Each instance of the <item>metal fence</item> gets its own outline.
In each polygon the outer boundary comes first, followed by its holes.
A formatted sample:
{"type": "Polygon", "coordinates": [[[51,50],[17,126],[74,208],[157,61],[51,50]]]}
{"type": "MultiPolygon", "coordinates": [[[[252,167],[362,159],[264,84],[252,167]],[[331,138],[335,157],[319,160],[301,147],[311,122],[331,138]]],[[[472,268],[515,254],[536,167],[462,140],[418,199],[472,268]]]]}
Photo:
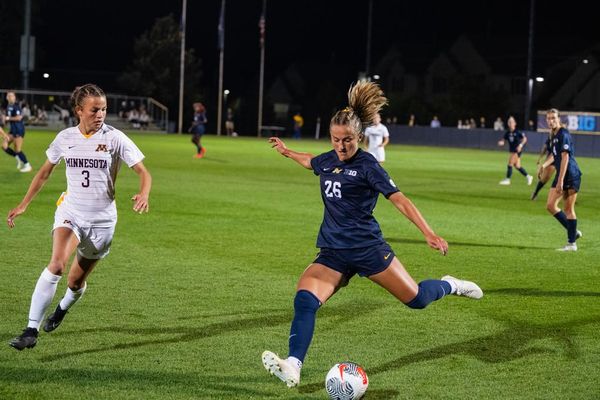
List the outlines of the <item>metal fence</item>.
{"type": "MultiPolygon", "coordinates": [[[[31,116],[27,117],[26,125],[57,130],[72,125],[74,121],[70,107],[70,100],[71,92],[53,91],[0,89],[3,102],[8,91],[15,92],[18,101],[28,106],[31,116]],[[67,112],[71,113],[67,117],[67,112]]],[[[129,126],[125,113],[133,108],[145,108],[150,118],[151,130],[155,130],[167,132],[168,126],[169,111],[167,107],[151,97],[134,96],[106,93],[108,110],[107,123],[113,125],[120,129],[129,126]]]]}

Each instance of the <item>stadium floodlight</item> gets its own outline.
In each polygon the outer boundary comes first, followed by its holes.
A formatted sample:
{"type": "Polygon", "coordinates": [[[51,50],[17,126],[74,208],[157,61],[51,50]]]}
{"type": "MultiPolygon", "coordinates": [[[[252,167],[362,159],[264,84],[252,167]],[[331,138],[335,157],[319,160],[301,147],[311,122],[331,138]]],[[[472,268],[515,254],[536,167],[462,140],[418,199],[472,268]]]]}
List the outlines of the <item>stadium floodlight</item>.
{"type": "Polygon", "coordinates": [[[43,75],[42,75],[44,79],[48,79],[50,76],[50,74],[48,73],[43,73],[43,75]]]}
{"type": "Polygon", "coordinates": [[[374,76],[373,74],[373,78],[374,80],[378,80],[380,79],[380,75],[376,74],[374,76]]]}
{"type": "Polygon", "coordinates": [[[588,59],[584,59],[582,60],[583,64],[588,64],[589,62],[589,60],[588,59]]]}
{"type": "Polygon", "coordinates": [[[544,78],[540,76],[539,76],[535,78],[536,82],[544,82],[544,78]]]}

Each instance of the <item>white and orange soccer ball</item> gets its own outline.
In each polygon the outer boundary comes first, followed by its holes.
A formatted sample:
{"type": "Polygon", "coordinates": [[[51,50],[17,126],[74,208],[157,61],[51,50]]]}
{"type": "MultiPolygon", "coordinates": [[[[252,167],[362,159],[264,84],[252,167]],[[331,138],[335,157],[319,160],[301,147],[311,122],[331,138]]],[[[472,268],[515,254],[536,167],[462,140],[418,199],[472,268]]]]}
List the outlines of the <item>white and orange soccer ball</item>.
{"type": "Polygon", "coordinates": [[[334,365],[329,371],[325,380],[325,388],[331,400],[356,400],[361,398],[365,393],[368,387],[368,377],[363,368],[358,364],[351,362],[343,362],[334,365]]]}

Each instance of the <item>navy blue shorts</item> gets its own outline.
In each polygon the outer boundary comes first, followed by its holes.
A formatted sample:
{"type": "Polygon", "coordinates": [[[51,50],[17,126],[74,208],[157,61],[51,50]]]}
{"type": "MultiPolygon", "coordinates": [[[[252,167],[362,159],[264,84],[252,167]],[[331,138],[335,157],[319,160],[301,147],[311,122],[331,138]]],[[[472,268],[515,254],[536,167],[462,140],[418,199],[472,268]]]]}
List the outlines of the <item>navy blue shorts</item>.
{"type": "Polygon", "coordinates": [[[395,256],[395,254],[391,248],[386,242],[382,244],[368,247],[352,249],[343,249],[321,248],[314,262],[325,266],[346,275],[348,279],[356,274],[362,277],[367,277],[384,271],[390,264],[395,256]]]}
{"type": "MultiPolygon", "coordinates": [[[[574,179],[568,176],[566,176],[563,182],[563,190],[565,191],[570,190],[574,190],[575,192],[579,192],[580,188],[581,180],[581,176],[574,178],[574,179]]],[[[558,180],[558,173],[557,173],[552,183],[552,188],[555,188],[558,180]]]]}
{"type": "Polygon", "coordinates": [[[9,132],[9,134],[16,138],[17,137],[23,137],[24,139],[25,133],[24,129],[23,131],[9,132]]]}

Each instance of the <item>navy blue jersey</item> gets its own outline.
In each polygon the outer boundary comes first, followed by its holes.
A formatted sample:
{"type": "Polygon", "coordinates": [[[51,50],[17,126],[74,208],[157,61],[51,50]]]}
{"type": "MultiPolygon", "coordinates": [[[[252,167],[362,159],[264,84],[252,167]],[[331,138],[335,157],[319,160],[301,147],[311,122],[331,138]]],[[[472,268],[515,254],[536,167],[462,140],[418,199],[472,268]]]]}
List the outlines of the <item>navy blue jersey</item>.
{"type": "Polygon", "coordinates": [[[549,135],[545,142],[545,151],[547,156],[549,156],[551,153],[552,155],[552,139],[549,135]]]}
{"type": "Polygon", "coordinates": [[[575,158],[574,153],[574,147],[570,133],[564,128],[560,128],[556,134],[552,137],[552,153],[554,157],[554,165],[557,171],[557,177],[560,172],[561,161],[563,152],[567,152],[569,155],[569,160],[565,177],[565,179],[577,179],[582,175],[575,158]]]}
{"type": "Polygon", "coordinates": [[[507,142],[508,140],[509,148],[509,152],[513,153],[518,152],[519,152],[517,148],[523,139],[527,136],[523,133],[518,130],[516,130],[512,132],[508,131],[504,134],[504,138],[507,142]]]}
{"type": "Polygon", "coordinates": [[[373,211],[380,193],[387,198],[394,193],[399,191],[387,173],[370,153],[359,149],[354,157],[347,161],[340,161],[334,150],[322,154],[312,159],[311,163],[314,173],[320,177],[321,195],[325,207],[323,221],[321,225],[317,241],[317,247],[322,248],[344,249],[365,247],[384,243],[381,230],[373,215],[373,211]]]}
{"type": "MultiPolygon", "coordinates": [[[[24,126],[24,122],[21,118],[21,121],[10,121],[10,133],[14,135],[23,135],[25,130],[24,126]]],[[[7,117],[21,116],[21,107],[16,103],[12,104],[7,104],[7,117]]]]}
{"type": "Polygon", "coordinates": [[[205,112],[202,112],[198,113],[194,113],[193,120],[192,128],[191,129],[191,133],[196,134],[204,134],[205,132],[205,124],[207,120],[205,112]]]}

